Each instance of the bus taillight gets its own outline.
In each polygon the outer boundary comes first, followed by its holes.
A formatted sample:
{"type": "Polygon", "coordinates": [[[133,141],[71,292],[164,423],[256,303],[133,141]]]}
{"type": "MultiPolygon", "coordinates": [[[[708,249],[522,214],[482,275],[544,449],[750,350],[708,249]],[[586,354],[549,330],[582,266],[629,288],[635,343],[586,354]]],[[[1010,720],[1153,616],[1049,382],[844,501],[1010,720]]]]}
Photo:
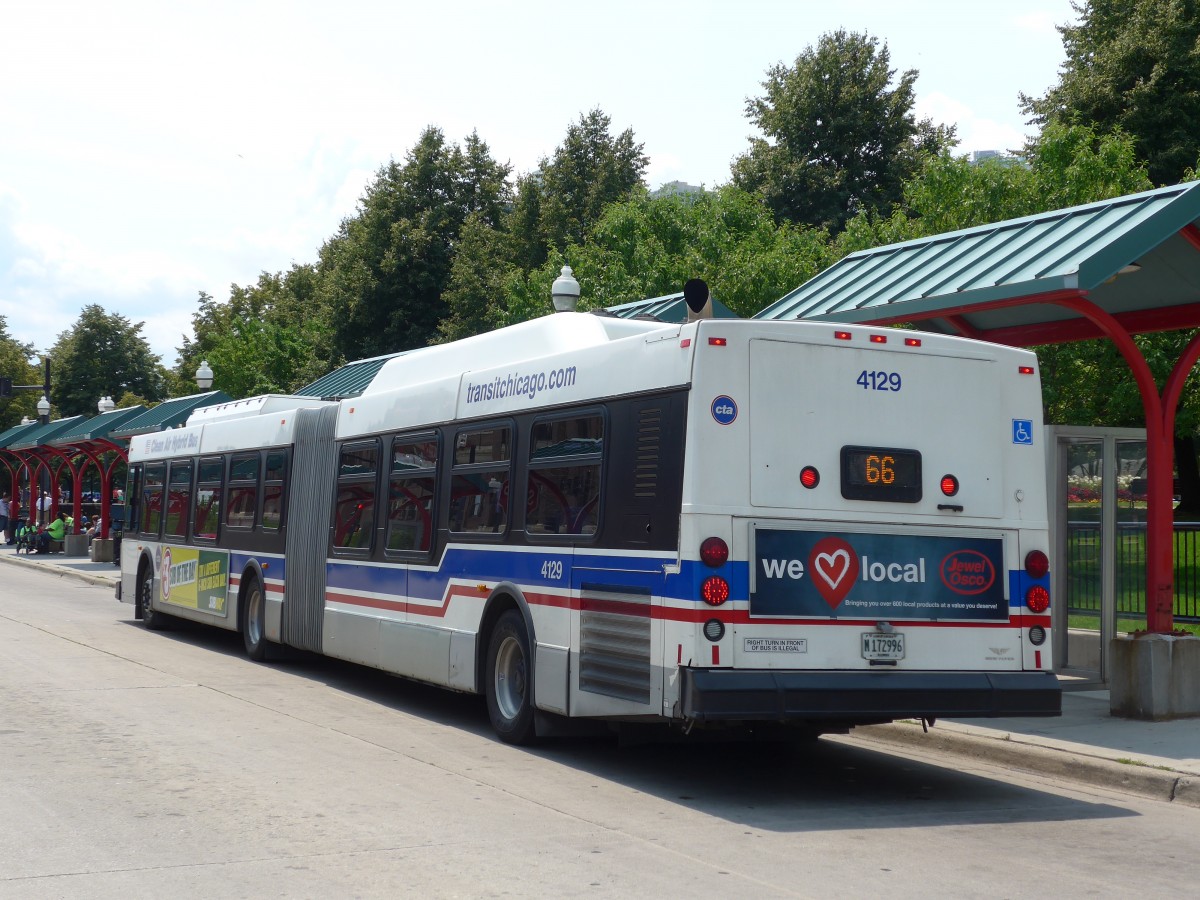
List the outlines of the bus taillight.
{"type": "Polygon", "coordinates": [[[808,489],[813,489],[819,484],[820,478],[819,470],[812,466],[805,466],[800,473],[800,481],[803,486],[808,489]]]}
{"type": "Polygon", "coordinates": [[[1046,553],[1040,550],[1033,550],[1026,554],[1024,563],[1025,571],[1031,578],[1038,579],[1042,578],[1047,574],[1049,566],[1049,561],[1046,553]]]}
{"type": "Polygon", "coordinates": [[[700,589],[701,598],[710,606],[719,606],[725,603],[730,595],[730,588],[725,579],[718,576],[710,576],[702,582],[700,589]]]}
{"type": "Polygon", "coordinates": [[[951,474],[945,474],[940,481],[940,486],[942,491],[945,496],[950,497],[956,495],[959,489],[959,483],[957,478],[951,474]]]}
{"type": "Polygon", "coordinates": [[[1025,601],[1028,608],[1033,612],[1039,614],[1044,612],[1048,609],[1050,602],[1050,597],[1049,592],[1044,586],[1038,585],[1034,585],[1027,590],[1025,596],[1025,601]]]}
{"type": "Polygon", "coordinates": [[[703,541],[700,547],[700,558],[707,566],[714,568],[724,565],[728,558],[729,553],[727,543],[719,537],[709,537],[703,541]]]}

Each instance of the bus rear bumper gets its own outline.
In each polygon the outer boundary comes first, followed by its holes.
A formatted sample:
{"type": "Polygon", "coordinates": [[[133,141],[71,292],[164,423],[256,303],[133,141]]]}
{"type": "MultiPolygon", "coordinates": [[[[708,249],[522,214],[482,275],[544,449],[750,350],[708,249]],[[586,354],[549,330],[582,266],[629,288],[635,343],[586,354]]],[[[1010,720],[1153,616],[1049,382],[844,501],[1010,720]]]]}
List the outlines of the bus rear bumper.
{"type": "Polygon", "coordinates": [[[700,722],[739,721],[831,721],[862,724],[904,718],[982,718],[1061,715],[1061,687],[1052,672],[969,672],[796,671],[682,668],[682,716],[700,722]]]}

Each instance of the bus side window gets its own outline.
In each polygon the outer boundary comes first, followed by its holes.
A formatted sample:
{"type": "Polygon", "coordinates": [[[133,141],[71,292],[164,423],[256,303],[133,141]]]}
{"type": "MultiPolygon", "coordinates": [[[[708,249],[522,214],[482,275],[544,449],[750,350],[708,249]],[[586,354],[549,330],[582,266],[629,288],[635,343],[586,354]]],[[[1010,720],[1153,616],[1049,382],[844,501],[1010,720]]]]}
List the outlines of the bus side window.
{"type": "Polygon", "coordinates": [[[599,529],[600,482],[604,429],[602,415],[595,414],[536,421],[532,428],[526,492],[526,531],[532,535],[592,535],[599,529]]]}
{"type": "Polygon", "coordinates": [[[259,470],[259,454],[233,456],[230,464],[228,503],[225,522],[228,526],[238,528],[250,528],[254,526],[257,509],[259,470]]]}
{"type": "Polygon", "coordinates": [[[456,437],[454,466],[452,474],[449,527],[452,532],[500,534],[507,530],[511,473],[511,429],[505,426],[482,430],[461,432],[456,437]]]}
{"type": "Polygon", "coordinates": [[[128,511],[123,530],[134,532],[140,530],[142,469],[141,465],[130,466],[127,475],[127,482],[125,495],[128,505],[128,511]]]}
{"type": "Polygon", "coordinates": [[[377,441],[368,443],[346,444],[340,450],[337,489],[334,511],[333,544],[336,549],[371,550],[374,527],[376,491],[379,449],[377,441]]]}
{"type": "Polygon", "coordinates": [[[262,528],[267,531],[278,531],[282,525],[284,488],[286,476],[287,453],[283,451],[267,452],[263,483],[263,497],[262,528]]]}
{"type": "Polygon", "coordinates": [[[224,461],[222,457],[200,459],[199,464],[193,525],[193,537],[202,540],[215,540],[218,532],[224,475],[224,461]]]}
{"type": "Polygon", "coordinates": [[[163,492],[166,470],[165,464],[160,463],[146,466],[143,473],[142,500],[141,504],[142,510],[141,531],[146,534],[156,535],[160,532],[162,521],[163,492]]]}
{"type": "Polygon", "coordinates": [[[397,438],[393,444],[388,493],[387,526],[384,549],[391,551],[428,552],[431,546],[433,529],[438,443],[436,436],[415,438],[397,438]]]}
{"type": "Polygon", "coordinates": [[[165,519],[165,535],[180,538],[186,537],[189,513],[191,505],[193,464],[191,460],[171,462],[170,468],[165,519]]]}

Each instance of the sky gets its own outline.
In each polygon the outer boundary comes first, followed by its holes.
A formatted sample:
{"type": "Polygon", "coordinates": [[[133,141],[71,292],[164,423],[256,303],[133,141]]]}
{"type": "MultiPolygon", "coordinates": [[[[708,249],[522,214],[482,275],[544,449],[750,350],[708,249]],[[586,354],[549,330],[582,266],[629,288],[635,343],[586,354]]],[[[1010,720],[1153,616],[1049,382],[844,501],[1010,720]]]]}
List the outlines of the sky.
{"type": "Polygon", "coordinates": [[[476,130],[496,158],[525,173],[554,151],[571,123],[597,106],[611,117],[614,134],[630,127],[650,159],[646,180],[651,188],[676,180],[713,187],[728,182],[731,161],[746,150],[755,130],[745,116],[746,99],[760,95],[767,68],[791,63],[824,34],[839,28],[869,33],[888,45],[894,70],[917,69],[916,114],[958,127],[959,152],[1016,149],[1032,131],[1019,109],[1019,92],[1040,95],[1054,83],[1065,54],[1055,26],[1074,21],[1070,0],[1020,0],[967,4],[937,0],[722,0],[609,0],[587,4],[533,0],[412,4],[404,0],[141,2],[134,0],[0,0],[0,310],[10,336],[45,352],[90,303],[140,323],[152,350],[171,367],[201,292],[226,301],[231,284],[252,285],[260,274],[316,261],[320,247],[355,210],[369,182],[390,159],[402,161],[424,128],[434,124],[454,143],[476,130]]]}

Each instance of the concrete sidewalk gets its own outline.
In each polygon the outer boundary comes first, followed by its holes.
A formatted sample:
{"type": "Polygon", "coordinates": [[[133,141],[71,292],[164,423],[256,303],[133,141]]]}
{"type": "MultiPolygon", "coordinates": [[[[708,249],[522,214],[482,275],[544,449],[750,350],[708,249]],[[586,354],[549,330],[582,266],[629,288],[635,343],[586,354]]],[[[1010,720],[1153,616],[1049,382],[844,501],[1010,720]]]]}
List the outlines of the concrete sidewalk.
{"type": "Polygon", "coordinates": [[[120,569],[111,562],[91,562],[88,557],[68,557],[61,553],[41,555],[37,554],[15,553],[15,547],[0,544],[0,562],[9,563],[34,569],[38,569],[62,576],[69,576],[95,584],[114,585],[120,580],[120,569]]]}
{"type": "MultiPolygon", "coordinates": [[[[919,723],[906,721],[853,729],[850,739],[859,744],[952,753],[1001,766],[1073,780],[1200,808],[1200,718],[1153,722],[1115,718],[1109,714],[1109,691],[1065,679],[1061,717],[955,720],[940,720],[927,733],[919,723]]],[[[30,567],[100,585],[114,585],[119,579],[119,569],[111,563],[94,563],[85,557],[16,554],[13,547],[0,546],[0,562],[30,567]]]]}

